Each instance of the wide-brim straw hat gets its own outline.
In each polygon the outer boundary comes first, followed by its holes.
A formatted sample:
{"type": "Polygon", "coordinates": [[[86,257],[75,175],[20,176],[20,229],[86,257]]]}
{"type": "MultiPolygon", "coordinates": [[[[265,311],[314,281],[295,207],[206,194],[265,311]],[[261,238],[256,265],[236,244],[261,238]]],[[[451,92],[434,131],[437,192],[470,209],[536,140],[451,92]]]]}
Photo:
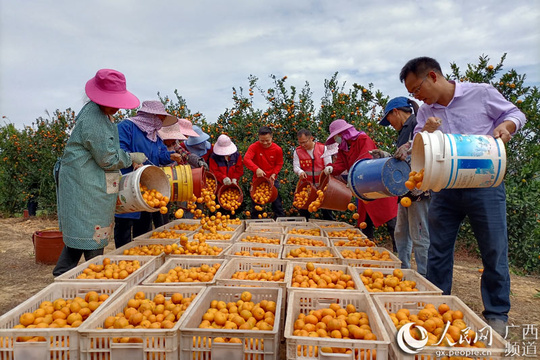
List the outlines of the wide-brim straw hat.
{"type": "Polygon", "coordinates": [[[163,121],[163,127],[168,126],[177,123],[178,119],[176,116],[171,115],[166,111],[165,107],[161,101],[155,100],[148,100],[143,102],[141,107],[138,112],[148,113],[146,114],[163,115],[167,117],[163,121]]]}
{"type": "Polygon", "coordinates": [[[113,108],[124,109],[132,109],[136,108],[141,104],[137,97],[127,90],[125,76],[121,73],[112,69],[102,69],[97,71],[96,75],[86,83],[85,90],[86,94],[90,100],[100,105],[113,108]]]}
{"type": "Polygon", "coordinates": [[[175,124],[167,126],[163,126],[158,132],[159,137],[163,140],[185,140],[188,138],[181,133],[180,125],[176,122],[175,124]]]}
{"type": "Polygon", "coordinates": [[[178,118],[178,123],[180,127],[180,130],[184,136],[197,137],[200,135],[198,133],[193,130],[193,126],[191,122],[192,121],[186,120],[188,119],[178,118]]]}
{"type": "Polygon", "coordinates": [[[201,143],[208,140],[210,136],[204,132],[202,130],[199,126],[195,125],[193,125],[193,129],[198,136],[196,137],[191,136],[185,141],[186,145],[193,146],[201,143]]]}
{"type": "Polygon", "coordinates": [[[334,121],[329,125],[329,130],[330,134],[327,139],[325,144],[328,145],[335,143],[334,136],[335,136],[349,129],[355,127],[344,120],[342,119],[338,119],[334,121]]]}
{"type": "Polygon", "coordinates": [[[217,155],[222,156],[226,156],[234,154],[237,150],[237,146],[231,141],[230,137],[224,134],[221,134],[214,145],[213,152],[217,155]]]}

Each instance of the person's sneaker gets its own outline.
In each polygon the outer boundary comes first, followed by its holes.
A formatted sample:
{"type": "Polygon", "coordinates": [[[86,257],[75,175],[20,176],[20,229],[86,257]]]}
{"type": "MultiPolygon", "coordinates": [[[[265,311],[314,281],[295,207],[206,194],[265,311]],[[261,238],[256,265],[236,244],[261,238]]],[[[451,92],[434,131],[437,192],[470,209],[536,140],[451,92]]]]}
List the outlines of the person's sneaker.
{"type": "Polygon", "coordinates": [[[496,332],[501,336],[504,338],[506,336],[507,322],[503,320],[499,319],[486,319],[487,324],[496,332]]]}

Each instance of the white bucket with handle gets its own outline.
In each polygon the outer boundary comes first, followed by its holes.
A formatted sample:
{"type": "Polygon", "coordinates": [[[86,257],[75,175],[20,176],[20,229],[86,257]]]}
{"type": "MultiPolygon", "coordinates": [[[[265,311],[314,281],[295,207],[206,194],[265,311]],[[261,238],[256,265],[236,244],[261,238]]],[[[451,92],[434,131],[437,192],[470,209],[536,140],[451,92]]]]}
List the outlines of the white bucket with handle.
{"type": "Polygon", "coordinates": [[[453,188],[474,188],[497,187],[503,180],[506,169],[506,153],[504,144],[501,139],[496,139],[488,135],[475,135],[445,134],[438,130],[432,133],[422,132],[417,134],[413,142],[411,160],[411,170],[418,172],[424,168],[424,175],[420,189],[424,191],[431,190],[436,191],[453,188]]]}
{"type": "Polygon", "coordinates": [[[117,197],[116,210],[117,214],[143,211],[152,212],[161,210],[150,206],[145,202],[140,189],[142,185],[146,186],[149,190],[154,189],[161,193],[164,196],[170,198],[170,193],[171,189],[167,176],[159,167],[151,165],[144,165],[136,170],[121,177],[119,184],[119,189],[117,197]]]}

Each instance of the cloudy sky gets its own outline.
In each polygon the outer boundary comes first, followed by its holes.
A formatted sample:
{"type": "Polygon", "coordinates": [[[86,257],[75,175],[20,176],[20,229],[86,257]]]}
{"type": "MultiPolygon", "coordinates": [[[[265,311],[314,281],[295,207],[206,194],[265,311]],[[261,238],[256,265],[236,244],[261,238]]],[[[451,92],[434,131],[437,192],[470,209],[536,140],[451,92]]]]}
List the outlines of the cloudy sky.
{"type": "Polygon", "coordinates": [[[77,112],[83,104],[85,83],[101,68],[117,69],[126,75],[128,88],[142,100],[157,99],[157,93],[173,96],[175,88],[185,98],[190,110],[202,112],[210,122],[231,105],[232,87],[248,87],[247,76],[254,74],[263,88],[271,87],[269,75],[288,76],[287,85],[302,86],[309,81],[316,103],[322,97],[324,80],[339,72],[340,80],[365,85],[371,83],[389,97],[407,95],[397,76],[401,68],[409,58],[426,55],[437,58],[446,74],[450,71],[449,63],[455,62],[463,68],[469,63],[475,63],[481,54],[489,55],[494,65],[506,51],[505,71],[511,68],[527,75],[527,85],[540,86],[540,1],[534,0],[407,0],[350,0],[276,0],[268,1],[246,0],[197,0],[88,0],[84,1],[46,0],[0,0],[0,114],[3,122],[12,122],[19,128],[50,112],[70,107],[77,112]]]}

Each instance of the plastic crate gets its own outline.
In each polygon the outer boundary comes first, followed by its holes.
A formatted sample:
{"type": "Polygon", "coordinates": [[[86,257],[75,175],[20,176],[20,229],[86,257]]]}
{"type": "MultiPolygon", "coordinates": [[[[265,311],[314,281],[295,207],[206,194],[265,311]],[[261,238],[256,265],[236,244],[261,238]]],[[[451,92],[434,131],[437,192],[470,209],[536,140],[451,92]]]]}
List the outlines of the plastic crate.
{"type": "Polygon", "coordinates": [[[310,219],[310,222],[312,222],[318,225],[324,230],[336,230],[353,228],[355,227],[351,224],[347,223],[338,221],[323,220],[317,219],[310,219]]]}
{"type": "MultiPolygon", "coordinates": [[[[231,246],[231,242],[226,242],[212,241],[207,243],[212,246],[216,246],[222,248],[222,250],[219,254],[214,256],[208,255],[197,255],[171,254],[167,256],[170,258],[192,258],[197,259],[202,258],[219,259],[224,258],[224,255],[227,250],[231,246]]],[[[192,241],[194,240],[189,240],[192,241]]]]}
{"type": "MultiPolygon", "coordinates": [[[[365,289],[366,293],[376,296],[383,295],[398,295],[398,294],[406,296],[413,295],[442,295],[442,290],[440,289],[413,269],[400,269],[403,274],[403,280],[415,281],[418,291],[383,292],[370,292],[361,281],[361,286],[365,289]]],[[[361,280],[360,275],[367,269],[381,272],[384,276],[392,274],[394,270],[393,268],[351,267],[361,280]]]]}
{"type": "Polygon", "coordinates": [[[257,236],[269,239],[277,240],[278,242],[277,244],[269,243],[264,243],[262,244],[277,245],[282,245],[284,236],[280,233],[269,233],[253,231],[246,231],[237,237],[235,242],[238,243],[261,243],[263,242],[247,241],[245,239],[250,236],[257,236]]]}
{"type": "Polygon", "coordinates": [[[275,219],[277,223],[292,223],[303,222],[307,222],[306,218],[304,217],[279,217],[275,219]]]}
{"type": "Polygon", "coordinates": [[[23,313],[35,311],[43,301],[53,301],[59,298],[72,299],[78,296],[82,297],[90,291],[95,291],[101,294],[108,294],[109,298],[102,303],[84,322],[91,320],[110,303],[120,296],[126,287],[125,283],[116,282],[92,284],[70,282],[72,283],[52,283],[36,294],[0,317],[0,359],[12,360],[27,359],[50,359],[75,360],[79,359],[79,334],[76,328],[49,328],[13,329],[19,322],[19,318],[23,313]],[[37,336],[44,337],[47,341],[29,342],[17,342],[16,338],[25,336],[37,336]]]}
{"type": "Polygon", "coordinates": [[[367,238],[355,238],[352,240],[346,239],[348,238],[328,238],[331,245],[335,247],[339,251],[341,247],[370,247],[374,247],[376,246],[375,242],[372,241],[367,238]],[[349,242],[351,241],[355,241],[359,242],[360,245],[349,244],[349,245],[346,244],[342,245],[338,245],[338,243],[343,242],[349,242]]]}
{"type": "Polygon", "coordinates": [[[326,236],[329,238],[345,238],[349,237],[344,233],[343,234],[343,236],[340,236],[339,232],[344,232],[347,231],[348,233],[353,232],[354,232],[354,236],[364,237],[365,238],[366,236],[360,229],[352,227],[353,228],[327,228],[323,229],[324,236],[326,236]]]}
{"type": "Polygon", "coordinates": [[[144,234],[134,238],[134,240],[141,240],[150,239],[153,233],[171,229],[178,225],[179,227],[183,224],[193,226],[197,225],[197,227],[193,229],[189,230],[175,229],[175,230],[179,235],[184,235],[189,236],[193,234],[200,229],[200,220],[192,219],[178,219],[172,221],[144,234]]]}
{"type": "Polygon", "coordinates": [[[217,285],[224,286],[236,286],[240,287],[244,286],[261,287],[282,287],[285,291],[285,281],[279,281],[244,280],[232,279],[232,275],[237,272],[253,270],[255,272],[259,272],[262,270],[274,272],[278,270],[286,274],[289,262],[284,260],[280,260],[264,258],[242,257],[238,257],[228,261],[223,268],[223,270],[215,277],[217,285]]]}
{"type": "Polygon", "coordinates": [[[127,290],[118,298],[92,320],[84,323],[79,329],[80,350],[81,360],[130,359],[145,359],[178,360],[179,356],[179,329],[190,309],[204,293],[206,287],[200,286],[178,286],[174,287],[144,286],[139,285],[127,290]],[[110,316],[114,316],[118,313],[123,312],[128,301],[139,291],[144,291],[146,298],[152,298],[158,294],[163,294],[167,299],[174,293],[181,293],[185,298],[197,294],[182,316],[171,329],[97,329],[103,326],[105,319],[110,316]],[[140,342],[122,343],[114,342],[113,338],[128,338],[136,339],[140,342]]]}
{"type": "MultiPolygon", "coordinates": [[[[417,314],[419,310],[423,309],[426,304],[430,303],[437,307],[445,302],[452,310],[460,310],[463,314],[463,320],[473,331],[478,332],[478,330],[485,329],[481,334],[486,334],[485,330],[488,325],[463,302],[458,297],[449,295],[440,296],[434,295],[424,295],[411,298],[400,295],[391,295],[387,296],[382,296],[372,297],[375,305],[378,311],[384,326],[391,339],[396,339],[397,331],[387,312],[395,313],[402,308],[409,309],[411,314],[417,314]]],[[[416,356],[424,360],[435,360],[441,357],[440,353],[437,357],[437,352],[444,352],[446,354],[452,351],[456,352],[460,350],[471,351],[465,358],[492,360],[496,360],[505,358],[506,341],[498,334],[494,331],[491,331],[492,339],[492,346],[487,348],[426,346],[416,356]],[[491,351],[490,356],[483,353],[485,350],[491,351]]],[[[410,355],[400,351],[394,341],[390,349],[390,358],[396,359],[415,360],[415,355],[410,355]]]]}
{"type": "Polygon", "coordinates": [[[274,223],[258,223],[254,224],[249,224],[246,228],[246,232],[250,232],[265,233],[271,233],[282,234],[284,233],[284,229],[280,224],[274,223]]]}
{"type": "Polygon", "coordinates": [[[216,278],[222,271],[227,260],[223,259],[213,259],[207,258],[191,259],[168,258],[161,267],[147,277],[142,283],[142,285],[163,286],[208,286],[216,283],[216,278]],[[156,283],[155,281],[158,277],[159,274],[166,273],[170,270],[179,266],[185,269],[196,267],[199,267],[205,264],[211,266],[217,262],[221,265],[214,275],[212,280],[207,282],[164,282],[156,283]]]}
{"type": "MultiPolygon", "coordinates": [[[[223,242],[234,243],[236,238],[240,233],[241,232],[234,230],[236,231],[217,231],[213,233],[206,231],[203,234],[207,237],[206,240],[208,242],[214,242],[218,241],[223,242]],[[228,239],[220,239],[218,238],[219,236],[228,237],[228,239]]],[[[197,235],[201,232],[197,232],[193,234],[193,240],[197,240],[197,235]]]]}
{"type": "MultiPolygon", "coordinates": [[[[231,360],[241,359],[266,360],[277,360],[279,355],[280,335],[282,329],[278,326],[274,326],[273,330],[268,331],[231,330],[198,328],[203,315],[210,306],[211,300],[218,299],[226,302],[235,302],[239,300],[241,295],[246,289],[232,287],[214,286],[208,288],[192,307],[180,327],[180,359],[206,359],[219,360],[226,359],[231,360]],[[216,345],[213,341],[216,337],[229,338],[235,337],[241,340],[242,344],[222,344],[216,345]]],[[[270,300],[276,302],[275,324],[280,324],[282,315],[281,308],[283,288],[249,288],[252,295],[252,302],[257,303],[263,300],[270,300]]]]}
{"type": "MultiPolygon", "coordinates": [[[[132,241],[123,246],[112,251],[106,255],[124,255],[124,251],[132,249],[136,247],[139,247],[147,245],[166,245],[179,244],[179,239],[146,239],[142,240],[138,240],[132,241]]],[[[148,255],[144,254],[134,255],[129,256],[164,256],[166,253],[162,252],[157,255],[148,255]]]]}
{"type": "Polygon", "coordinates": [[[273,245],[263,244],[244,242],[237,242],[230,247],[225,254],[225,259],[234,259],[250,257],[256,259],[280,259],[282,245],[273,245]],[[256,252],[262,252],[276,254],[276,257],[272,257],[256,256],[252,255],[256,252]],[[250,256],[237,255],[233,254],[240,251],[248,251],[250,254],[250,256]]]}
{"type": "Polygon", "coordinates": [[[282,251],[281,258],[284,260],[302,262],[315,262],[323,264],[340,264],[340,260],[339,256],[337,252],[334,248],[330,247],[307,246],[295,245],[284,245],[282,251]],[[292,249],[297,249],[302,247],[307,250],[311,250],[317,252],[329,250],[328,251],[334,256],[330,257],[294,257],[288,258],[287,256],[292,249]]]}
{"type": "MultiPolygon", "coordinates": [[[[349,289],[319,288],[309,288],[311,292],[311,290],[315,291],[332,292],[340,291],[350,292],[354,291],[367,293],[367,291],[363,285],[361,281],[357,271],[353,268],[348,266],[343,265],[327,264],[313,263],[316,269],[317,267],[328,269],[332,271],[337,271],[342,270],[344,274],[347,274],[351,276],[351,280],[355,283],[355,290],[349,289]]],[[[288,292],[295,290],[303,290],[307,288],[293,287],[292,284],[294,268],[299,265],[303,270],[306,270],[306,262],[297,262],[291,261],[288,266],[285,278],[286,287],[288,292]]]]}
{"type": "Polygon", "coordinates": [[[90,283],[117,282],[124,282],[128,288],[138,284],[149,275],[162,265],[164,257],[145,256],[105,255],[100,255],[85,262],[59,276],[54,279],[55,282],[79,282],[90,283]],[[137,260],[140,262],[141,267],[132,273],[124,279],[77,279],[77,276],[83,273],[83,270],[87,268],[90,264],[102,264],[104,258],[109,258],[113,264],[123,260],[128,260],[132,261],[137,260]]]}
{"type": "Polygon", "coordinates": [[[389,268],[401,268],[401,261],[389,250],[385,248],[379,247],[334,247],[337,252],[341,262],[341,264],[356,267],[366,267],[389,268]],[[370,260],[358,259],[346,258],[342,255],[342,251],[346,250],[353,251],[353,252],[358,249],[362,251],[366,251],[366,249],[370,249],[381,252],[386,251],[389,253],[390,259],[389,261],[377,260],[370,260]]]}
{"type": "MultiPolygon", "coordinates": [[[[302,235],[298,234],[286,234],[283,243],[283,245],[297,245],[301,246],[303,245],[289,243],[289,240],[292,238],[310,239],[313,240],[320,241],[325,244],[323,245],[319,245],[322,246],[329,247],[330,245],[328,238],[319,236],[302,235]]],[[[306,245],[309,246],[319,246],[317,245],[306,245]]]]}
{"type": "Polygon", "coordinates": [[[358,360],[387,359],[390,339],[368,294],[357,292],[318,292],[310,290],[293,290],[288,297],[287,316],[284,334],[286,339],[287,359],[315,360],[320,359],[354,359],[358,360]],[[373,341],[311,337],[293,336],[294,323],[300,313],[307,314],[312,310],[327,308],[333,303],[337,303],[343,308],[352,303],[358,311],[365,312],[368,316],[371,331],[377,336],[377,340],[373,341]],[[359,357],[353,357],[353,355],[343,356],[345,354],[329,354],[323,357],[319,350],[323,347],[334,347],[350,349],[358,353],[359,357]],[[376,356],[374,356],[373,350],[376,350],[376,356]],[[320,352],[318,357],[315,353],[320,352]],[[370,352],[368,357],[366,351],[370,352]],[[359,356],[364,353],[364,357],[359,356]]]}
{"type": "Polygon", "coordinates": [[[305,235],[314,236],[325,236],[323,232],[319,226],[315,224],[306,222],[304,223],[295,223],[297,224],[292,223],[285,227],[285,231],[284,229],[285,234],[305,235]],[[313,234],[309,233],[303,233],[306,231],[314,231],[314,233],[313,234]],[[319,234],[315,234],[316,231],[319,234]]]}
{"type": "Polygon", "coordinates": [[[242,220],[245,222],[246,226],[246,227],[252,224],[265,223],[263,224],[270,223],[275,223],[275,220],[270,218],[263,218],[261,219],[248,219],[242,220]]]}

